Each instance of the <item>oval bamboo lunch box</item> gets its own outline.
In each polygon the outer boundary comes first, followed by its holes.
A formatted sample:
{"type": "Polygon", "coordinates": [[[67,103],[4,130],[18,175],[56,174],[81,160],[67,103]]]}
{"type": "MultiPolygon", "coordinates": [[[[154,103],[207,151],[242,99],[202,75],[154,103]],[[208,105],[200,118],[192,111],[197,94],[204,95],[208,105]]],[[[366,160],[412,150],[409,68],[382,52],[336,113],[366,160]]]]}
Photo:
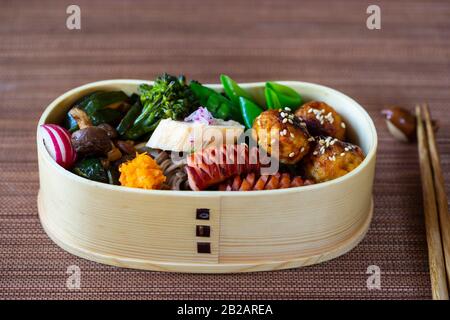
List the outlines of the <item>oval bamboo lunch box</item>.
{"type": "MultiPolygon", "coordinates": [[[[38,199],[39,216],[44,229],[52,240],[68,252],[87,259],[115,266],[160,271],[212,273],[244,272],[283,269],[309,265],[329,260],[345,253],[357,245],[364,236],[369,226],[373,213],[372,190],[376,157],[377,136],[374,124],[364,109],[355,101],[334,89],[311,83],[288,81],[282,83],[295,89],[304,97],[304,101],[321,100],[331,105],[341,114],[347,125],[350,140],[361,146],[366,156],[360,166],[345,176],[328,182],[295,188],[277,190],[238,192],[204,191],[197,192],[136,189],[99,183],[82,178],[61,167],[51,158],[38,134],[37,143],[40,184],[38,199]]],[[[136,92],[139,84],[152,82],[141,80],[108,80],[88,84],[69,91],[59,97],[48,106],[39,121],[39,125],[47,123],[59,123],[72,104],[81,97],[95,90],[122,90],[129,94],[136,92]]],[[[241,85],[257,99],[264,100],[264,83],[250,83],[241,85]]],[[[209,85],[216,90],[222,89],[220,85],[209,85]]]]}

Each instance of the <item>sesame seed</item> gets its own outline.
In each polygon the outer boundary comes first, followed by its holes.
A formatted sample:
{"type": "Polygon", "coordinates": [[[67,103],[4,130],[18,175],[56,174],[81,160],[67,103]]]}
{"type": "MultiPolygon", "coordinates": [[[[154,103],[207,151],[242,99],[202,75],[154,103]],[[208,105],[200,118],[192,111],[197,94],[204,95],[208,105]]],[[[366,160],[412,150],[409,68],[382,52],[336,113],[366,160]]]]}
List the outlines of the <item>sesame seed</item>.
{"type": "Polygon", "coordinates": [[[315,139],[314,137],[313,137],[311,137],[307,140],[311,142],[316,140],[315,139]]]}
{"type": "Polygon", "coordinates": [[[314,110],[315,109],[309,109],[307,113],[312,113],[314,110]]]}
{"type": "Polygon", "coordinates": [[[305,148],[303,146],[300,151],[303,152],[304,152],[305,148]]]}
{"type": "Polygon", "coordinates": [[[345,129],[346,127],[345,123],[343,122],[341,122],[341,127],[345,129]]]}
{"type": "Polygon", "coordinates": [[[286,115],[286,113],[282,112],[280,112],[281,117],[283,117],[283,119],[286,115]]]}
{"type": "Polygon", "coordinates": [[[290,158],[294,157],[295,155],[294,151],[293,153],[292,151],[289,155],[290,158]]]}
{"type": "Polygon", "coordinates": [[[329,112],[325,117],[326,120],[332,124],[334,121],[334,119],[331,112],[329,112]]]}
{"type": "Polygon", "coordinates": [[[283,124],[287,123],[288,119],[284,118],[282,121],[283,124]]]}
{"type": "Polygon", "coordinates": [[[344,156],[345,154],[345,152],[342,152],[340,155],[340,156],[344,156]]]}
{"type": "Polygon", "coordinates": [[[286,112],[287,111],[291,111],[291,110],[289,107],[285,107],[286,112]]]}
{"type": "Polygon", "coordinates": [[[345,147],[344,149],[347,153],[350,149],[349,147],[345,147]]]}
{"type": "Polygon", "coordinates": [[[292,124],[293,124],[293,123],[292,119],[288,119],[288,122],[292,124]]]}
{"type": "Polygon", "coordinates": [[[313,155],[317,155],[318,153],[319,152],[315,151],[314,150],[313,155]]]}
{"type": "Polygon", "coordinates": [[[295,135],[292,133],[290,133],[290,137],[293,138],[295,138],[295,135]]]}

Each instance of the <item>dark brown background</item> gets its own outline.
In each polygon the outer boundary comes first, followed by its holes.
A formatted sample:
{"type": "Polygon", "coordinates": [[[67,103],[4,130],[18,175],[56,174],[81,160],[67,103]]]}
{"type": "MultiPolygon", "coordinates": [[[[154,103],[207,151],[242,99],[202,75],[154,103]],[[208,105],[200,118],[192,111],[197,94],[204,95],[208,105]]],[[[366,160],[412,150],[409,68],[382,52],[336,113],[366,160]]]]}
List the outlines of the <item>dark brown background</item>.
{"type": "Polygon", "coordinates": [[[260,299],[337,298],[431,298],[416,146],[395,142],[386,131],[379,111],[385,105],[396,104],[411,108],[418,102],[429,102],[434,116],[439,119],[441,127],[438,138],[446,181],[450,183],[450,118],[448,114],[450,75],[450,1],[434,1],[240,1],[92,1],[75,1],[82,9],[82,31],[69,31],[65,25],[67,1],[0,1],[0,298],[65,298],[197,299],[214,298],[260,299]],[[340,90],[354,98],[367,108],[377,125],[379,136],[379,149],[374,193],[375,214],[369,233],[360,245],[348,254],[329,262],[307,268],[273,272],[229,275],[174,274],[120,269],[83,260],[64,252],[51,242],[42,229],[37,216],[36,197],[39,185],[36,159],[35,128],[40,114],[53,99],[69,89],[91,81],[116,78],[152,79],[164,71],[184,74],[203,82],[217,82],[219,73],[227,73],[239,81],[300,80],[320,83],[340,90]],[[380,5],[382,12],[382,30],[372,32],[366,28],[366,7],[372,3],[380,5]],[[365,269],[372,264],[380,266],[382,273],[381,290],[367,290],[365,269]],[[66,288],[67,266],[77,264],[82,270],[81,290],[71,291],[66,288]]]}

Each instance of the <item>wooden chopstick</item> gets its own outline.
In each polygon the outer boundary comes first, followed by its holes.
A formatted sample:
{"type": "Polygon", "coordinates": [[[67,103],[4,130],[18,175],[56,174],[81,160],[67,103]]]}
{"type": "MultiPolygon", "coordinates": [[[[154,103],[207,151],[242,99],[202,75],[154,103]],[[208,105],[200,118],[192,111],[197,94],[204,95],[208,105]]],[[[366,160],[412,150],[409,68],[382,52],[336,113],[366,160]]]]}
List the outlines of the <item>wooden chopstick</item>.
{"type": "Polygon", "coordinates": [[[418,152],[419,156],[422,186],[424,210],[426,233],[428,249],[430,275],[432,290],[432,295],[434,300],[449,300],[444,258],[441,239],[436,200],[434,185],[429,153],[426,133],[424,129],[420,106],[416,106],[417,126],[418,152]]]}
{"type": "Polygon", "coordinates": [[[434,130],[428,105],[424,104],[422,109],[424,116],[426,129],[428,140],[429,152],[433,173],[434,183],[440,226],[441,235],[448,285],[450,285],[450,217],[448,207],[448,201],[445,187],[445,183],[440,162],[440,158],[435,138],[434,130]]]}

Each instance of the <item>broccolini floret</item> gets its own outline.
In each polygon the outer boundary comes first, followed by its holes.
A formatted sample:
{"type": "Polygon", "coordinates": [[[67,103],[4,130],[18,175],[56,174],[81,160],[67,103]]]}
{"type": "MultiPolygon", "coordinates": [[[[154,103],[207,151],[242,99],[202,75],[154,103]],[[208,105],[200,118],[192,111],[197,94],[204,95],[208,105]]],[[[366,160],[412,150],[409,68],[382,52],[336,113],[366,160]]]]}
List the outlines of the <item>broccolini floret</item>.
{"type": "Polygon", "coordinates": [[[193,111],[200,105],[187,84],[184,76],[177,77],[164,73],[155,80],[153,86],[146,84],[142,84],[139,88],[140,97],[143,108],[141,113],[134,122],[130,129],[125,134],[126,138],[135,140],[144,135],[153,131],[162,119],[170,118],[174,120],[179,120],[183,119],[193,111]]]}

